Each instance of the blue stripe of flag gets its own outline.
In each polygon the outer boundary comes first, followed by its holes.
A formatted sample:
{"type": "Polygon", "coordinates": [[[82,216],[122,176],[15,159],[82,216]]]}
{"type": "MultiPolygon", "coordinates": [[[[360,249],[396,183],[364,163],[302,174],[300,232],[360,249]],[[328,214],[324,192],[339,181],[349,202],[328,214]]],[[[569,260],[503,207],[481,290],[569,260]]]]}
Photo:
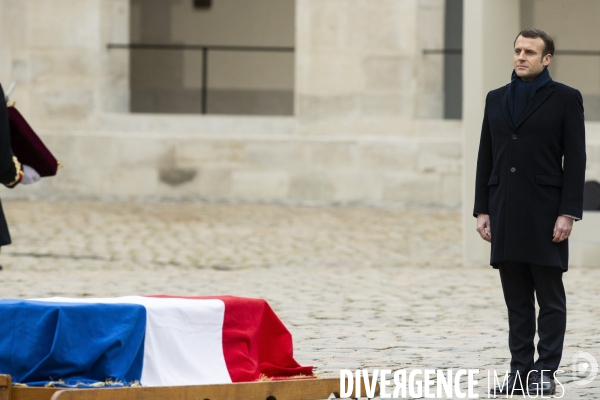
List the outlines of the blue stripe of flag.
{"type": "Polygon", "coordinates": [[[141,380],[144,352],[144,344],[146,321],[146,310],[143,306],[134,304],[109,304],[57,303],[38,301],[14,300],[0,300],[0,374],[11,374],[14,382],[26,383],[31,386],[42,386],[51,381],[63,380],[66,385],[88,384],[110,380],[126,384],[141,380]]]}

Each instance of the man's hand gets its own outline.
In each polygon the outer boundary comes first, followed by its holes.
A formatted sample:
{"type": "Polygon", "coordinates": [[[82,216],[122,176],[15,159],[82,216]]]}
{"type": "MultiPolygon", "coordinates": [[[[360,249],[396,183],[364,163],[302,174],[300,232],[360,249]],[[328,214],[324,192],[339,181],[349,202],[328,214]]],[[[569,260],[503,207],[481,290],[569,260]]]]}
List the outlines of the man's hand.
{"type": "Polygon", "coordinates": [[[482,239],[486,241],[491,242],[491,228],[489,215],[480,213],[477,216],[477,231],[480,235],[482,239]]]}
{"type": "Polygon", "coordinates": [[[560,215],[557,219],[554,227],[553,238],[553,242],[558,243],[563,241],[570,236],[572,228],[573,223],[573,219],[569,217],[560,215]]]}

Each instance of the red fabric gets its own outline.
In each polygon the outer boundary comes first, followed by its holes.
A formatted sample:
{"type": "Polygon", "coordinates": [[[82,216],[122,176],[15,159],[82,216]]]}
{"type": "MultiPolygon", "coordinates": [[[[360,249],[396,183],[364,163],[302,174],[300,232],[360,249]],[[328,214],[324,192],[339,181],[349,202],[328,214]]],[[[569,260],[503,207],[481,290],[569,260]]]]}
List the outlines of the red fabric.
{"type": "Polygon", "coordinates": [[[313,375],[312,366],[300,366],[293,357],[293,347],[291,334],[279,319],[265,300],[230,296],[198,296],[190,297],[158,295],[150,297],[171,298],[210,299],[219,299],[225,303],[225,312],[222,335],[224,356],[232,382],[247,382],[256,381],[263,375],[269,378],[280,379],[297,375],[313,375]]]}
{"type": "Polygon", "coordinates": [[[7,107],[11,136],[11,145],[14,153],[21,164],[29,165],[38,172],[41,177],[52,176],[56,175],[58,164],[55,158],[19,112],[15,107],[7,107]]]}

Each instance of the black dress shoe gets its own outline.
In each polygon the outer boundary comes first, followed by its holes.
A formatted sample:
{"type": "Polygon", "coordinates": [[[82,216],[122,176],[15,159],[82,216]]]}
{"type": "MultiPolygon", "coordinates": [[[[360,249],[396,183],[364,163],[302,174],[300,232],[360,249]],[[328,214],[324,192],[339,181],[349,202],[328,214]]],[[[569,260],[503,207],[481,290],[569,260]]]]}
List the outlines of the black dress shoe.
{"type": "Polygon", "coordinates": [[[490,394],[500,395],[513,394],[522,394],[522,388],[521,383],[525,381],[526,374],[509,373],[508,379],[499,386],[490,389],[490,394]]]}
{"type": "Polygon", "coordinates": [[[527,389],[529,396],[554,395],[556,391],[556,385],[554,380],[552,376],[548,372],[544,372],[541,374],[538,372],[532,372],[529,376],[527,389]]]}

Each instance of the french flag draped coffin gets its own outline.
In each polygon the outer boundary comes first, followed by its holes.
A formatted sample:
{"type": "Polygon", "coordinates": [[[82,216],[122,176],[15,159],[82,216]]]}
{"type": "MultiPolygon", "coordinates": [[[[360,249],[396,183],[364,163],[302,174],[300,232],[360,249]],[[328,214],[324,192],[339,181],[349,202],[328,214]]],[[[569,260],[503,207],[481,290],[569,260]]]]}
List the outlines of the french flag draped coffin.
{"type": "Polygon", "coordinates": [[[138,381],[142,386],[175,386],[257,381],[262,378],[284,379],[293,376],[312,376],[312,367],[302,367],[293,359],[292,336],[264,300],[228,296],[206,297],[130,296],[117,298],[53,298],[30,300],[0,300],[0,373],[12,375],[13,381],[33,386],[42,386],[50,383],[60,386],[88,386],[101,382],[126,386],[138,381]]]}

